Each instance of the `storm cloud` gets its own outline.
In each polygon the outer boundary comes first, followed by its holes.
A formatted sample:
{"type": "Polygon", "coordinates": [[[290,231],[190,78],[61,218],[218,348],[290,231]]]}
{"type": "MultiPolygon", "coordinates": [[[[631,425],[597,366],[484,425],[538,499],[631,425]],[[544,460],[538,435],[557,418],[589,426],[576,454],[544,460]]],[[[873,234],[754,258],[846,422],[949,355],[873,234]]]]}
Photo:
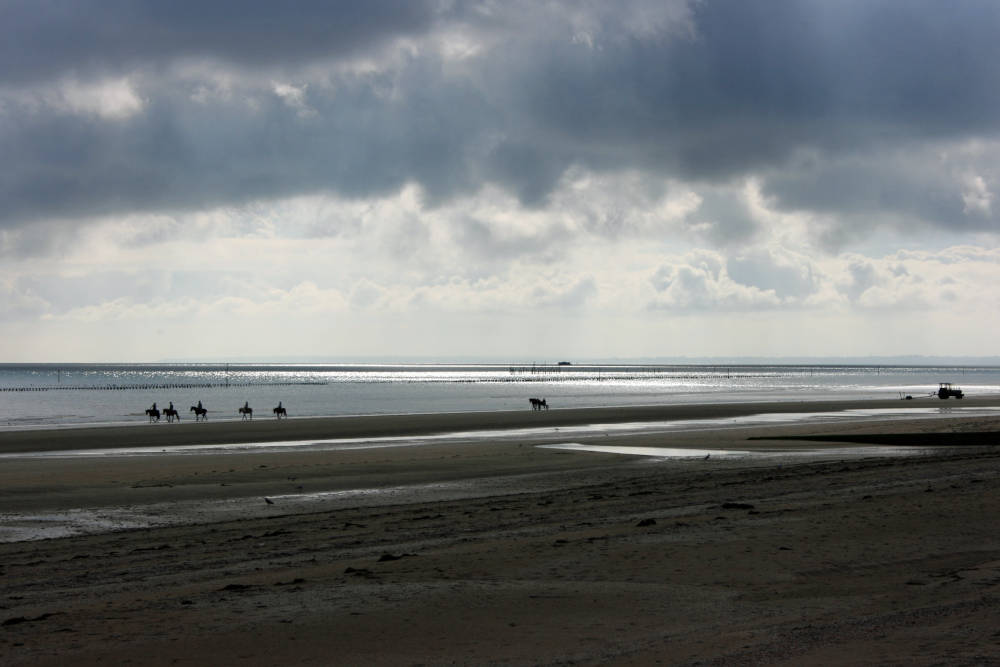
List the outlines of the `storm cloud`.
{"type": "Polygon", "coordinates": [[[194,0],[171,2],[112,0],[7,0],[0,9],[0,81],[8,84],[50,80],[72,72],[86,76],[127,74],[143,67],[157,68],[180,60],[212,59],[247,67],[290,67],[324,58],[347,56],[368,50],[395,36],[421,32],[437,20],[436,2],[417,0],[373,0],[360,3],[334,3],[306,0],[289,7],[264,0],[198,2],[194,0]]]}
{"type": "Polygon", "coordinates": [[[579,166],[599,171],[633,169],[689,181],[724,182],[758,173],[779,207],[826,211],[832,199],[879,213],[916,212],[932,224],[989,227],[993,215],[968,217],[955,174],[899,169],[909,150],[995,134],[1000,117],[999,8],[987,2],[960,2],[944,13],[934,2],[816,2],[758,3],[716,1],[687,4],[635,3],[615,13],[601,3],[495,4],[418,2],[298,3],[291,9],[269,3],[17,2],[4,4],[0,41],[0,140],[5,158],[0,180],[4,225],[48,217],[71,218],[118,212],[192,208],[324,191],[351,197],[378,195],[419,183],[431,205],[494,184],[514,194],[524,205],[541,206],[569,168],[579,166]],[[646,10],[659,20],[635,25],[646,10]],[[882,169],[889,180],[864,173],[882,169]]]}

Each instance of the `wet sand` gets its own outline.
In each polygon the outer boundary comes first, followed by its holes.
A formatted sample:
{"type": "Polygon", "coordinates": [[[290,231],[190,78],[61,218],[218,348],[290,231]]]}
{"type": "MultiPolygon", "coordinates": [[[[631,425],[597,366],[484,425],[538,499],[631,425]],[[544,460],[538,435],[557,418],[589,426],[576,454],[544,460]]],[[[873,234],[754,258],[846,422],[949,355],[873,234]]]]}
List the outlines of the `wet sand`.
{"type": "MultiPolygon", "coordinates": [[[[539,448],[533,436],[367,449],[0,459],[0,515],[57,516],[76,510],[159,513],[167,525],[0,545],[0,663],[18,665],[105,664],[654,664],[991,664],[1000,662],[1000,448],[1000,417],[964,413],[958,417],[783,424],[675,432],[574,434],[574,443],[749,451],[757,455],[662,458],[539,448]],[[901,450],[864,449],[888,444],[901,450]]],[[[406,436],[456,431],[737,416],[757,411],[788,412],[901,407],[893,401],[826,404],[801,403],[326,419],[96,428],[0,433],[0,453],[210,443],[406,436]]],[[[998,407],[1000,401],[984,399],[912,407],[998,407]]]]}

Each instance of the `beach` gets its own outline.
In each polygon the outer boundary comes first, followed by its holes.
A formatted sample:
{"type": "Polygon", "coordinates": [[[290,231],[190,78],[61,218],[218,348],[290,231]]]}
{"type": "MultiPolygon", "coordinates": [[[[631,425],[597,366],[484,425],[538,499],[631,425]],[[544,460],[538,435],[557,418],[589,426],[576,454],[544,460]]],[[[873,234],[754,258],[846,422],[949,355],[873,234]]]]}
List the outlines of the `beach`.
{"type": "Polygon", "coordinates": [[[0,663],[15,665],[100,664],[624,664],[959,664],[1000,663],[1000,530],[1000,420],[998,399],[920,403],[951,415],[878,417],[910,401],[758,403],[384,416],[11,431],[0,433],[0,509],[9,530],[40,531],[69,517],[92,526],[64,537],[0,543],[4,593],[0,603],[0,663]],[[865,419],[738,421],[759,414],[827,413],[869,409],[865,419]],[[617,447],[687,449],[687,457],[611,453],[617,447]],[[685,428],[581,428],[589,425],[656,424],[690,421],[685,428]],[[226,449],[226,445],[270,442],[297,446],[226,449]],[[345,440],[352,446],[310,446],[311,442],[345,440]],[[107,451],[131,448],[144,452],[116,457],[107,451]],[[194,454],[182,447],[220,445],[194,454]],[[436,438],[445,433],[474,433],[469,437],[436,438]]]}

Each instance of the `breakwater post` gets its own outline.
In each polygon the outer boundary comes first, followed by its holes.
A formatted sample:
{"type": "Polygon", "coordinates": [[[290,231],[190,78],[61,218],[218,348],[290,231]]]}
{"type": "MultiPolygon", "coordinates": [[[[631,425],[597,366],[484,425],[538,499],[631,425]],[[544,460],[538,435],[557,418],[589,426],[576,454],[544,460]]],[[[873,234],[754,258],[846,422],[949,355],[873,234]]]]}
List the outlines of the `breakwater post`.
{"type": "Polygon", "coordinates": [[[329,383],[320,381],[312,382],[305,381],[293,382],[279,382],[257,383],[250,382],[232,383],[227,379],[225,383],[156,383],[130,384],[78,385],[30,386],[8,387],[0,387],[0,392],[32,392],[66,390],[71,391],[85,391],[89,390],[108,391],[128,391],[174,389],[197,389],[214,388],[280,386],[324,385],[329,383]]]}

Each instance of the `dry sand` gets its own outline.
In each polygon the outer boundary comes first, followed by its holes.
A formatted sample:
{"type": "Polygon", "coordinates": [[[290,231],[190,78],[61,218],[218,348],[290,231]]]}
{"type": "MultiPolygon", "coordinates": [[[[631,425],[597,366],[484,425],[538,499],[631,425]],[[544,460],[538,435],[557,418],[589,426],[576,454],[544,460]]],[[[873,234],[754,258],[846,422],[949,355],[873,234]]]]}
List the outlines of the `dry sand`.
{"type": "MultiPolygon", "coordinates": [[[[0,663],[7,665],[124,664],[387,664],[779,664],[1000,665],[1000,417],[962,415],[958,417],[782,425],[638,434],[600,432],[571,438],[575,443],[768,451],[769,455],[670,459],[537,448],[534,436],[391,448],[180,455],[0,459],[0,515],[60,516],[75,510],[146,508],[173,525],[0,545],[0,663]],[[913,446],[888,456],[870,445],[913,446]]],[[[901,406],[893,403],[710,406],[297,420],[282,422],[164,425],[0,433],[0,453],[116,447],[407,435],[469,430],[734,416],[751,413],[901,406]]],[[[1000,406],[1000,401],[979,400],[949,406],[1000,406]]]]}

